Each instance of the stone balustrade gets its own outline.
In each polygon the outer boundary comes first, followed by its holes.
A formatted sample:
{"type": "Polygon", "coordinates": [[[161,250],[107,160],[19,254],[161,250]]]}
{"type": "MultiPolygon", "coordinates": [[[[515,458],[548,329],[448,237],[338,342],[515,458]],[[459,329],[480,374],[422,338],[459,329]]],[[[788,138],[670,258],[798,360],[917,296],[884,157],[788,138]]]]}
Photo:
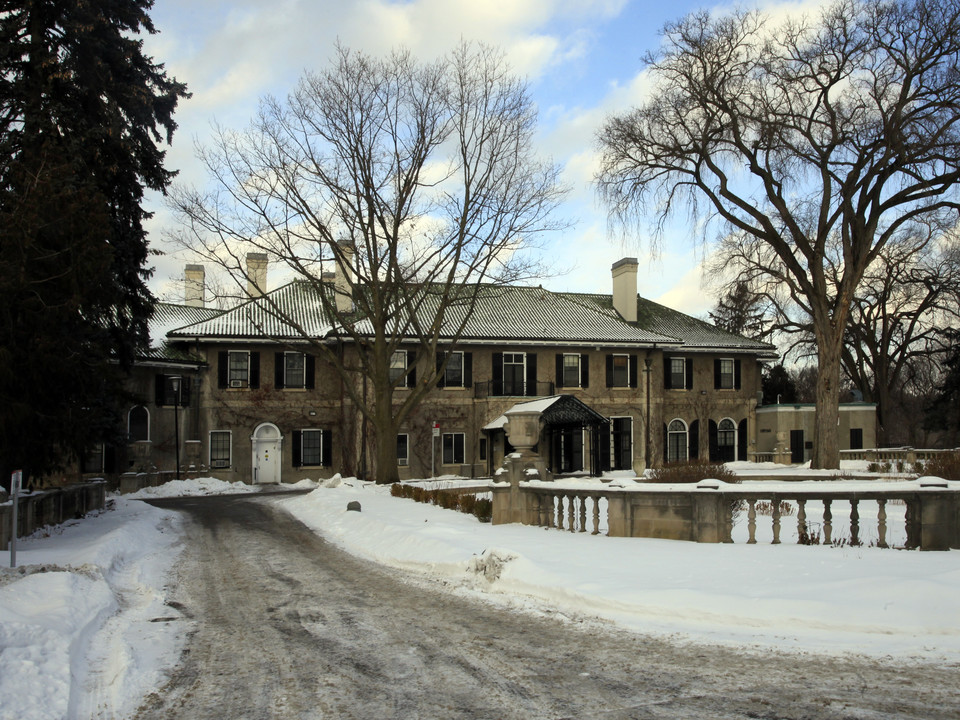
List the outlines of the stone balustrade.
{"type": "MultiPolygon", "coordinates": [[[[84,515],[94,510],[101,509],[105,506],[106,494],[106,483],[102,480],[96,480],[52,489],[20,494],[18,500],[17,537],[27,536],[48,525],[55,525],[84,515]]],[[[8,500],[0,506],[0,550],[7,550],[12,534],[12,502],[8,500]]]]}
{"type": "Polygon", "coordinates": [[[780,544],[788,522],[796,522],[798,544],[864,544],[862,526],[869,520],[872,536],[869,542],[883,548],[890,546],[891,529],[888,507],[892,502],[905,506],[903,528],[898,529],[899,546],[924,550],[960,549],[960,484],[925,477],[919,481],[891,483],[830,481],[778,483],[769,481],[728,484],[710,480],[694,485],[667,485],[632,483],[621,487],[608,485],[582,489],[546,482],[493,483],[493,523],[513,522],[577,532],[623,537],[644,537],[712,543],[733,543],[733,528],[739,518],[746,544],[758,543],[759,527],[772,544],[780,544]],[[795,504],[796,518],[785,518],[782,512],[785,503],[795,504]]]}

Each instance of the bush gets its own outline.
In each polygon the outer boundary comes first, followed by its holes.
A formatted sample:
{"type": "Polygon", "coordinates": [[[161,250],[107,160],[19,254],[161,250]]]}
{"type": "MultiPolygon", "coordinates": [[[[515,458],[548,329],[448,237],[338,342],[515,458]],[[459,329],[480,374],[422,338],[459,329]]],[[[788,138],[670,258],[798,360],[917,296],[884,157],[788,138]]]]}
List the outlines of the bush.
{"type": "Polygon", "coordinates": [[[924,469],[924,474],[938,477],[949,480],[960,480],[960,452],[941,453],[926,463],[924,469]]]}
{"type": "Polygon", "coordinates": [[[686,462],[671,463],[652,471],[651,482],[662,483],[696,483],[705,479],[716,479],[728,483],[739,483],[739,478],[722,463],[711,462],[704,460],[694,460],[686,462]]]}
{"type": "Polygon", "coordinates": [[[417,502],[434,504],[444,509],[450,509],[473,515],[481,522],[490,522],[492,518],[492,500],[484,498],[478,498],[473,494],[466,493],[462,494],[396,483],[391,488],[391,496],[412,499],[417,502]]]}

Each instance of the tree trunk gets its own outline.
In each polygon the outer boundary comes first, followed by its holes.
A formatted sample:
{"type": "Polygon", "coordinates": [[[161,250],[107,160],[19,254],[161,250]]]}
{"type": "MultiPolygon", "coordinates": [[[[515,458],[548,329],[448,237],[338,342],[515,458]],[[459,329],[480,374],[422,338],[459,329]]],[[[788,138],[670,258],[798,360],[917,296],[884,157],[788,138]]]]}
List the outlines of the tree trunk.
{"type": "Polygon", "coordinates": [[[369,468],[370,472],[378,484],[396,483],[399,479],[396,452],[396,439],[399,428],[393,413],[391,387],[374,387],[375,403],[373,415],[373,437],[371,438],[373,446],[373,467],[369,468]]]}
{"type": "Polygon", "coordinates": [[[839,469],[839,390],[842,338],[826,338],[819,336],[817,340],[819,368],[816,390],[816,414],[811,467],[815,469],[839,469]]]}

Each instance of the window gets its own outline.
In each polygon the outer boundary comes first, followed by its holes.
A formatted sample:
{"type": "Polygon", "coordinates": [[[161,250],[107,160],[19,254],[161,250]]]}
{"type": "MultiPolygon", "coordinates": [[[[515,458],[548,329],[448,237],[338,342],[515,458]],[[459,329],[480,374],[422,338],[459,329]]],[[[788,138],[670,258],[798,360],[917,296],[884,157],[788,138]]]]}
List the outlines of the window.
{"type": "Polygon", "coordinates": [[[736,460],[737,436],[737,427],[732,419],[726,418],[719,422],[717,432],[718,460],[721,462],[728,462],[736,460]]]}
{"type": "Polygon", "coordinates": [[[452,464],[463,464],[465,461],[465,455],[464,451],[465,437],[464,433],[443,433],[442,438],[442,463],[447,465],[452,464]]]}
{"type": "Polygon", "coordinates": [[[215,469],[218,468],[229,468],[231,464],[231,431],[210,431],[210,467],[215,469]]]}
{"type": "Polygon", "coordinates": [[[409,438],[408,434],[397,434],[397,462],[398,466],[409,466],[409,438]]]}
{"type": "Polygon", "coordinates": [[[553,434],[551,441],[553,453],[553,471],[562,473],[577,472],[584,469],[583,432],[582,428],[564,428],[553,434]]]}
{"type": "Polygon", "coordinates": [[[130,410],[128,416],[128,438],[130,442],[149,441],[149,413],[146,407],[142,406],[137,406],[130,410]]]}
{"type": "Polygon", "coordinates": [[[667,433],[667,462],[681,462],[688,460],[688,436],[686,423],[679,419],[674,419],[669,423],[667,433]]]}
{"type": "Polygon", "coordinates": [[[525,378],[526,374],[525,365],[525,353],[503,353],[503,395],[525,395],[525,378]]]}
{"type": "Polygon", "coordinates": [[[229,387],[234,388],[241,388],[249,386],[249,362],[250,356],[249,352],[243,351],[228,351],[228,379],[229,387]]]}
{"type": "Polygon", "coordinates": [[[850,428],[850,444],[849,449],[854,450],[858,450],[863,449],[863,428],[850,428]]]}
{"type": "Polygon", "coordinates": [[[463,369],[464,356],[462,352],[452,352],[448,359],[444,374],[443,387],[464,387],[464,374],[463,369]]]}
{"type": "Polygon", "coordinates": [[[618,354],[606,355],[606,383],[607,387],[620,387],[624,388],[628,387],[633,388],[637,387],[637,359],[636,355],[618,354]]]}
{"type": "Polygon", "coordinates": [[[321,430],[301,430],[301,447],[300,464],[303,466],[317,466],[322,465],[323,449],[323,434],[321,430]]]}
{"type": "Polygon", "coordinates": [[[407,367],[407,351],[397,351],[392,354],[390,361],[389,376],[392,383],[397,383],[405,375],[407,367]]]}
{"type": "Polygon", "coordinates": [[[562,354],[562,365],[560,375],[561,380],[560,384],[562,387],[577,388],[582,386],[581,379],[582,356],[578,354],[562,354]]]}
{"type": "Polygon", "coordinates": [[[629,470],[633,468],[632,417],[626,416],[624,417],[610,417],[610,424],[602,428],[599,437],[598,443],[600,468],[604,470],[629,470]]]}
{"type": "Polygon", "coordinates": [[[685,362],[683,358],[670,358],[670,388],[685,388],[686,383],[685,362]]]}
{"type": "Polygon", "coordinates": [[[479,439],[479,446],[478,450],[479,454],[479,460],[483,461],[487,461],[487,444],[488,440],[484,437],[479,439]]]}
{"type": "Polygon", "coordinates": [[[305,388],[305,357],[303,353],[295,352],[285,352],[283,357],[284,371],[284,375],[283,386],[287,388],[305,388]]]}
{"type": "Polygon", "coordinates": [[[741,385],[741,361],[732,359],[717,359],[714,361],[715,385],[715,389],[740,389],[741,385]]]}

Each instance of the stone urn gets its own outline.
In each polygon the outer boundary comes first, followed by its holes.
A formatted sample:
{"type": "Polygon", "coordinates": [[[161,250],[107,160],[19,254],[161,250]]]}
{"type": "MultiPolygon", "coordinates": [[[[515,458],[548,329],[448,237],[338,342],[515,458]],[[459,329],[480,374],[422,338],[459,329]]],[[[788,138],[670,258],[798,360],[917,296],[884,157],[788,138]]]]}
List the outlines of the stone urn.
{"type": "Polygon", "coordinates": [[[504,430],[509,441],[524,460],[532,459],[538,457],[531,449],[539,442],[541,412],[537,410],[521,410],[515,411],[511,410],[506,412],[507,419],[504,430]]]}

